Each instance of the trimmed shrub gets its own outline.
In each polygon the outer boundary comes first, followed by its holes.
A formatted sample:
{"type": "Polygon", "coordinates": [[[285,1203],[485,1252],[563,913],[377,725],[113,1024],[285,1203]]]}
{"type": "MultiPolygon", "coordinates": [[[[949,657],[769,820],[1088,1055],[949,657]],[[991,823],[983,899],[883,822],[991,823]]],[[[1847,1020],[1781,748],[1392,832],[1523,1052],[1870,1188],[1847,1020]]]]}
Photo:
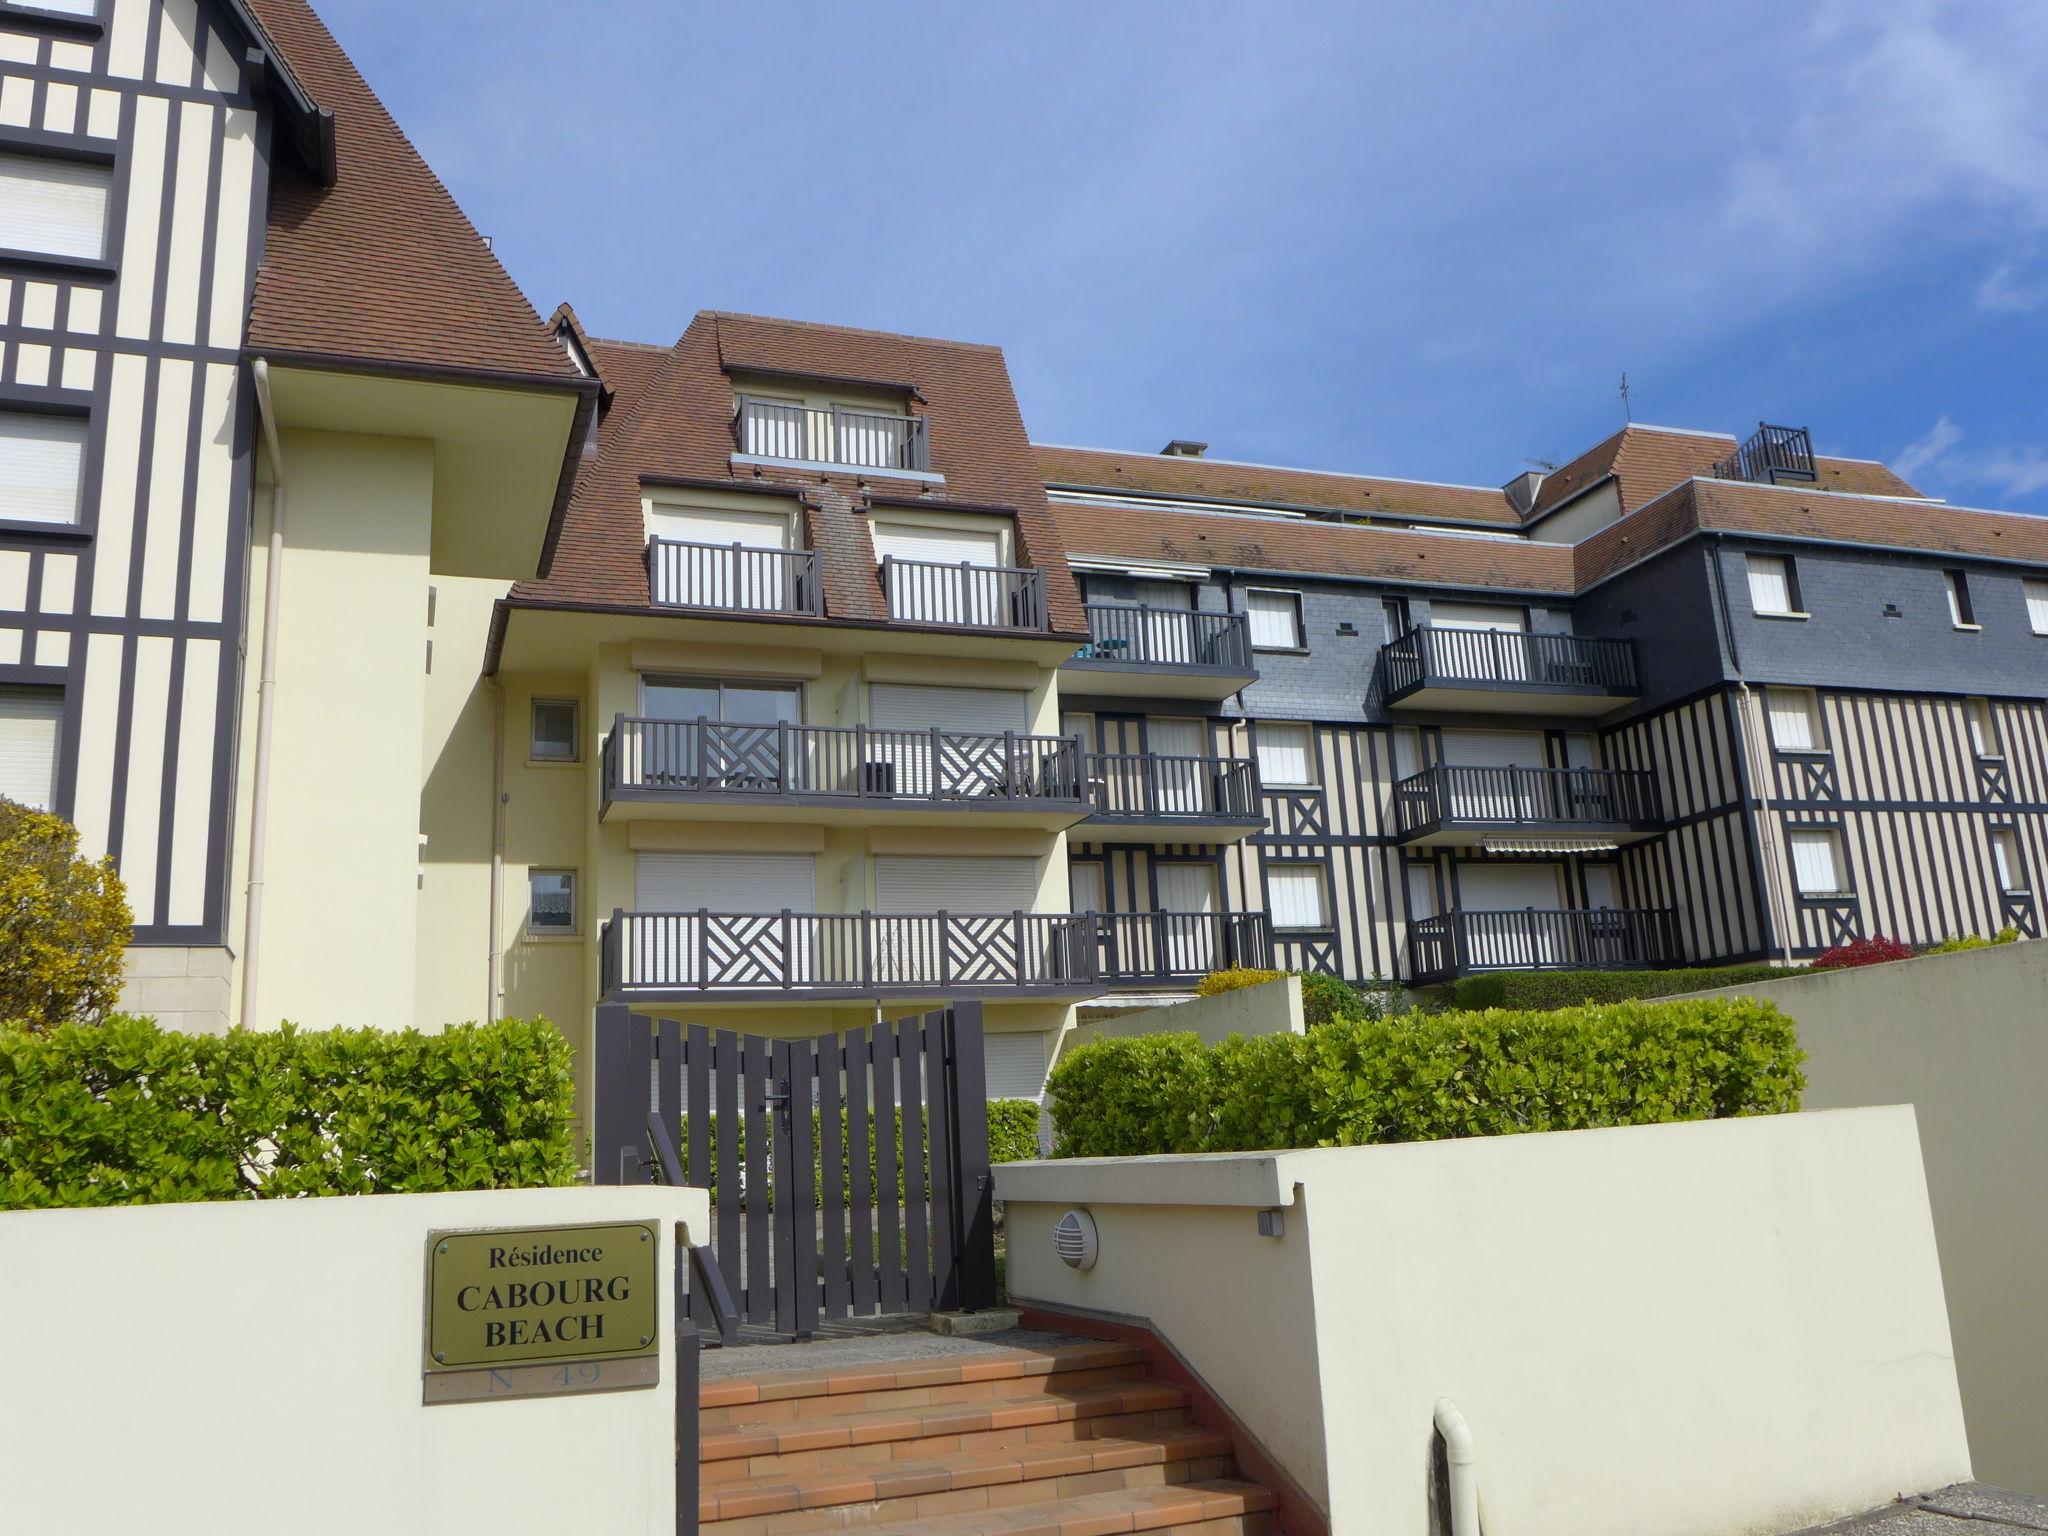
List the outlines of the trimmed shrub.
{"type": "Polygon", "coordinates": [[[990,1101],[987,1106],[989,1155],[991,1164],[1033,1160],[1039,1157],[1040,1106],[1032,1100],[1003,1099],[990,1101]]]}
{"type": "Polygon", "coordinates": [[[1913,951],[1903,943],[1882,934],[1826,949],[1812,960],[1811,969],[1819,971],[1850,968],[1886,963],[1913,957],[1913,951]]]}
{"type": "Polygon", "coordinates": [[[1197,996],[1210,996],[1265,984],[1291,974],[1300,978],[1305,1025],[1315,1027],[1341,1018],[1373,1018],[1385,1016],[1399,987],[1375,981],[1362,990],[1334,975],[1317,972],[1288,972],[1251,968],[1236,968],[1209,973],[1196,986],[1197,996]]]}
{"type": "Polygon", "coordinates": [[[63,1025],[38,1033],[0,1024],[0,1209],[568,1185],[576,1179],[571,1052],[562,1035],[544,1020],[461,1025],[433,1035],[414,1030],[236,1031],[217,1038],[161,1030],[153,1021],[114,1015],[101,1026],[63,1025]]]}
{"type": "Polygon", "coordinates": [[[1978,935],[1952,935],[1922,951],[1926,956],[1962,952],[2014,943],[2020,939],[2020,933],[2016,926],[2008,925],[1989,938],[1978,935]]]}
{"type": "Polygon", "coordinates": [[[97,1023],[117,1002],[131,919],[123,885],[110,858],[93,861],[78,857],[78,830],[63,819],[0,798],[0,1020],[19,1020],[24,1029],[37,1030],[69,1022],[97,1023]]]}
{"type": "Polygon", "coordinates": [[[1452,1005],[1459,1009],[1548,1009],[1653,998],[1780,979],[1805,974],[1801,969],[1767,965],[1627,971],[1592,971],[1488,972],[1462,978],[1451,984],[1452,1005]]]}
{"type": "Polygon", "coordinates": [[[1051,1076],[1058,1156],[1121,1156],[1365,1144],[1691,1120],[1797,1110],[1804,1079],[1792,1022],[1771,1004],[1745,998],[1527,1011],[1488,1011],[1335,1022],[1301,1036],[1236,1037],[1206,1048],[1191,1033],[1104,1040],[1069,1051],[1051,1076]]]}
{"type": "Polygon", "coordinates": [[[1197,995],[1206,997],[1257,986],[1281,979],[1287,973],[1275,970],[1240,967],[1211,972],[1201,978],[1196,987],[1197,995]]]}

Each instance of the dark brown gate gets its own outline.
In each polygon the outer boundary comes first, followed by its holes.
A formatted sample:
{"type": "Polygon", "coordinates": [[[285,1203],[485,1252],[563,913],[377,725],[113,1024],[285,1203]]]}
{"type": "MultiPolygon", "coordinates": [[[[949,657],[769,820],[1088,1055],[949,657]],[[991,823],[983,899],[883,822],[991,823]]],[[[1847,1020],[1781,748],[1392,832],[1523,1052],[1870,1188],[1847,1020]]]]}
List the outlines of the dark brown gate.
{"type": "MultiPolygon", "coordinates": [[[[783,1040],[646,1018],[617,1003],[598,1007],[594,1057],[594,1181],[603,1184],[663,1181],[712,1191],[714,1265],[740,1321],[790,1337],[808,1336],[820,1321],[932,1310],[974,1310],[994,1303],[993,1221],[980,1006],[966,1002],[915,1018],[802,1040],[783,1040]]],[[[692,1307],[699,1325],[718,1324],[711,1285],[693,1288],[692,1307]]]]}

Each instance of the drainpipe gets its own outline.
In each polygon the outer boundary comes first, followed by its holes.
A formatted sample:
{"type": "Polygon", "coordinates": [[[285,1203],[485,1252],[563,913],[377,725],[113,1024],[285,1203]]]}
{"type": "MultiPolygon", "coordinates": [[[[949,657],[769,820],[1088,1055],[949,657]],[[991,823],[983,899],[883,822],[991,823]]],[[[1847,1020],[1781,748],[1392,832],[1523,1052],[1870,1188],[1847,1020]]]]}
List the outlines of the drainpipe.
{"type": "Polygon", "coordinates": [[[267,857],[267,818],[286,504],[284,472],[266,358],[256,358],[251,367],[273,480],[266,574],[251,800],[251,825],[246,896],[240,1024],[254,1028],[258,987],[262,909],[267,857]]]}
{"type": "Polygon", "coordinates": [[[492,758],[491,857],[489,887],[488,943],[488,990],[485,1020],[490,1023],[500,1017],[502,993],[502,897],[504,866],[505,791],[504,764],[506,718],[503,688],[496,676],[485,680],[492,699],[492,758]]]}
{"type": "Polygon", "coordinates": [[[1766,882],[1772,879],[1777,867],[1773,804],[1771,797],[1771,764],[1767,754],[1759,765],[1756,747],[1759,736],[1754,726],[1755,708],[1752,691],[1745,678],[1726,588],[1724,564],[1725,538],[1715,536],[1710,563],[1722,624],[1738,691],[1742,757],[1746,776],[1756,789],[1761,813],[1756,822],[1758,902],[1762,910],[1767,952],[1780,952],[1777,905],[1766,882]]]}
{"type": "Polygon", "coordinates": [[[1445,1441],[1448,1473],[1451,1536],[1481,1536],[1475,1449],[1470,1428],[1450,1398],[1440,1398],[1435,1407],[1433,1423],[1445,1441]]]}

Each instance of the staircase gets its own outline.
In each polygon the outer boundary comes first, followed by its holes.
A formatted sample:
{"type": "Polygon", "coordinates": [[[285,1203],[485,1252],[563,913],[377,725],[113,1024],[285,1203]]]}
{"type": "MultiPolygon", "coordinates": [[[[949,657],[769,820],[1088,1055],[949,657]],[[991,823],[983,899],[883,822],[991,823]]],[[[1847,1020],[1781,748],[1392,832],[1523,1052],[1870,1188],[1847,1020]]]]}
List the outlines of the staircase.
{"type": "Polygon", "coordinates": [[[857,1529],[869,1536],[898,1532],[919,1536],[1096,1536],[1155,1531],[1200,1536],[1267,1536],[1273,1529],[1270,1491],[1238,1478],[1228,1438],[1194,1424],[1183,1389],[1154,1379],[1142,1350],[1124,1344],[1079,1341],[1033,1348],[992,1348],[971,1354],[809,1373],[797,1371],[705,1382],[701,1394],[700,1524],[706,1536],[783,1536],[857,1529]]]}

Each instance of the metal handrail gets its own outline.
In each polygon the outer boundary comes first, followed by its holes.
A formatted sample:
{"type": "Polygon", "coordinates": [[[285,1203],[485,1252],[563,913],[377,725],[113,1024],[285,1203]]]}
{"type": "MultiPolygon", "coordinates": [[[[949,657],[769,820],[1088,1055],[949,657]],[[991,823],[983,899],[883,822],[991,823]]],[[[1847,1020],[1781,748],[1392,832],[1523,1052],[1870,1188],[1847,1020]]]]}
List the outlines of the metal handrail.
{"type": "Polygon", "coordinates": [[[1380,654],[1387,696],[1393,697],[1429,684],[1495,684],[1508,688],[1595,687],[1618,693],[1633,693],[1639,688],[1633,641],[1564,634],[1485,630],[1419,625],[1382,647],[1380,654]]]}
{"type": "Polygon", "coordinates": [[[1656,776],[1642,770],[1438,764],[1397,782],[1392,791],[1392,821],[1397,835],[1405,836],[1446,824],[1530,826],[1617,825],[1638,826],[1662,822],[1656,776]]]}
{"type": "Polygon", "coordinates": [[[1135,665],[1201,666],[1246,673],[1254,671],[1247,618],[1242,614],[1100,602],[1084,604],[1090,639],[1076,654],[1075,660],[1135,665]]]}
{"type": "Polygon", "coordinates": [[[1256,818],[1262,814],[1255,760],[1207,755],[1192,756],[1092,753],[1085,756],[1095,819],[1206,821],[1221,818],[1256,818]]]}
{"type": "Polygon", "coordinates": [[[1269,917],[1262,912],[1202,913],[1147,911],[1093,913],[1101,953],[1101,979],[1108,984],[1196,979],[1215,970],[1241,968],[1269,969],[1273,957],[1269,917]]]}
{"type": "Polygon", "coordinates": [[[927,418],[844,406],[818,407],[739,394],[734,402],[733,433],[738,452],[752,456],[858,468],[930,473],[931,466],[927,418]]]}
{"type": "Polygon", "coordinates": [[[1810,482],[1817,478],[1817,468],[1809,430],[1759,423],[1758,429],[1734,452],[1715,463],[1713,473],[1717,478],[1775,484],[1781,477],[1810,482]]]}
{"type": "Polygon", "coordinates": [[[924,561],[885,556],[881,562],[881,579],[892,620],[967,627],[1043,630],[1049,626],[1043,571],[1035,568],[924,561]]]}
{"type": "Polygon", "coordinates": [[[759,612],[819,615],[823,612],[818,552],[703,543],[652,537],[646,551],[650,601],[657,606],[740,612],[759,612]]]}
{"type": "Polygon", "coordinates": [[[1424,980],[1488,970],[1618,969],[1653,967],[1673,963],[1681,957],[1676,914],[1672,909],[1556,909],[1491,910],[1461,909],[1416,921],[1409,926],[1408,943],[1411,977],[1424,980]]]}

